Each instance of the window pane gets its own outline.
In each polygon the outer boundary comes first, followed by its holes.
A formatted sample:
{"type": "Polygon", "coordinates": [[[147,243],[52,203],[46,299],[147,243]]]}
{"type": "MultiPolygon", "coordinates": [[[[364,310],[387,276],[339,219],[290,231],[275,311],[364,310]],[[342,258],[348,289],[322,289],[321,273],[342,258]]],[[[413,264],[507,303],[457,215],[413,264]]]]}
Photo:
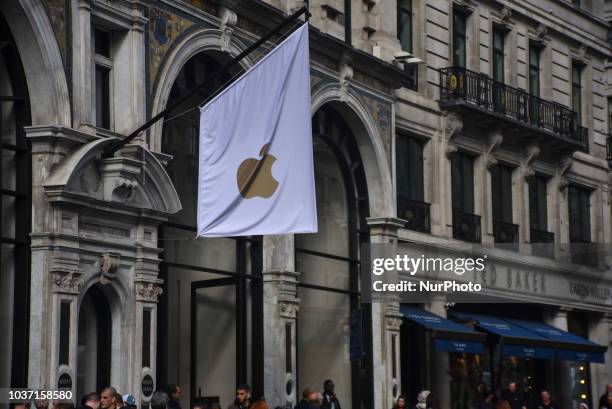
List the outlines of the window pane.
{"type": "Polygon", "coordinates": [[[540,49],[532,44],[530,44],[529,53],[529,90],[531,94],[538,96],[540,95],[540,49]]]}
{"type": "Polygon", "coordinates": [[[193,231],[165,226],[163,227],[164,257],[164,261],[228,271],[236,271],[236,242],[234,239],[222,238],[201,238],[197,240],[193,240],[194,235],[193,231]]]}
{"type": "Polygon", "coordinates": [[[504,33],[498,29],[494,29],[493,34],[493,76],[496,81],[504,82],[504,33]]]}
{"type": "Polygon", "coordinates": [[[472,214],[474,211],[474,196],[473,173],[473,158],[463,153],[460,153],[453,156],[451,160],[452,186],[452,196],[453,208],[472,214]]]}
{"type": "Polygon", "coordinates": [[[408,52],[412,52],[412,12],[411,8],[412,4],[412,0],[398,0],[398,36],[402,49],[408,52]]]}
{"type": "Polygon", "coordinates": [[[570,242],[590,242],[591,238],[590,223],[590,192],[586,190],[574,186],[570,186],[569,197],[570,229],[570,242]]]}
{"type": "Polygon", "coordinates": [[[298,315],[298,347],[299,371],[298,386],[301,390],[307,387],[320,388],[324,379],[332,379],[335,384],[335,392],[343,408],[351,408],[351,367],[349,357],[350,312],[348,295],[305,288],[299,288],[300,309],[298,315]]]}
{"type": "Polygon", "coordinates": [[[95,55],[96,54],[109,58],[111,57],[111,35],[109,32],[96,28],[94,31],[95,55]]]}
{"type": "Polygon", "coordinates": [[[397,188],[398,196],[402,198],[421,201],[424,201],[423,162],[423,142],[406,136],[398,135],[396,143],[397,188]]]}
{"type": "Polygon", "coordinates": [[[308,254],[300,252],[296,252],[296,269],[301,273],[300,282],[321,286],[329,287],[346,290],[350,289],[349,274],[350,262],[318,256],[308,254]]]}
{"type": "Polygon", "coordinates": [[[95,71],[96,99],[96,126],[107,129],[111,128],[110,127],[110,70],[104,67],[96,66],[95,71]]]}
{"type": "Polygon", "coordinates": [[[465,67],[466,63],[466,15],[456,10],[455,9],[453,16],[453,64],[456,66],[465,67]]]}

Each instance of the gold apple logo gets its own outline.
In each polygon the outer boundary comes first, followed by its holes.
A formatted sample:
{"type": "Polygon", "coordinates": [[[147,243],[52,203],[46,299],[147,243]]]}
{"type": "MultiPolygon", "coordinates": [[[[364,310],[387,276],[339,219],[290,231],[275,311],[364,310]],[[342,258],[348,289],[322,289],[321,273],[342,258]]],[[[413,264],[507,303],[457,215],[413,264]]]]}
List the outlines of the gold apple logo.
{"type": "Polygon", "coordinates": [[[239,191],[242,197],[249,199],[253,197],[259,196],[263,198],[270,198],[277,188],[279,183],[274,178],[272,174],[271,169],[277,158],[272,155],[268,154],[270,144],[265,144],[261,149],[259,154],[261,158],[260,160],[253,158],[248,158],[241,163],[237,171],[237,182],[239,191]]]}

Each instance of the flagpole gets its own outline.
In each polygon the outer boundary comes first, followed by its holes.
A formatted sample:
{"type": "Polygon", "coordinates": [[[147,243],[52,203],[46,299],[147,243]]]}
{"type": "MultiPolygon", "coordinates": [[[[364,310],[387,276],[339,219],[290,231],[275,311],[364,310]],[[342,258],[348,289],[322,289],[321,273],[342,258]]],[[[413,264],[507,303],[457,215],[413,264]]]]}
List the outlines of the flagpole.
{"type": "MultiPolygon", "coordinates": [[[[212,74],[186,94],[167,106],[166,108],[154,116],[126,137],[110,145],[104,149],[102,156],[104,158],[112,157],[116,152],[131,141],[143,131],[149,128],[155,123],[198,92],[210,81],[216,78],[235,65],[252,52],[279,32],[297,20],[302,14],[306,13],[306,22],[310,14],[307,7],[302,7],[284,20],[266,34],[212,74]]],[[[218,94],[218,90],[212,94],[218,94]]]]}

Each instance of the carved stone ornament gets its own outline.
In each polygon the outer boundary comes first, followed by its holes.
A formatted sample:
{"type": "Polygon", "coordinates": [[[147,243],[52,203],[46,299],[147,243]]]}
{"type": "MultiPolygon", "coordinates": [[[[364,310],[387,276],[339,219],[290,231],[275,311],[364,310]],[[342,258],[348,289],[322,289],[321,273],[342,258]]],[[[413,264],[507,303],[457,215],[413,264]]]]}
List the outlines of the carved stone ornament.
{"type": "Polygon", "coordinates": [[[536,144],[531,144],[525,149],[524,154],[524,158],[521,164],[523,177],[526,179],[531,178],[535,176],[535,171],[532,165],[533,161],[539,156],[540,152],[540,147],[536,144]]]}
{"type": "Polygon", "coordinates": [[[289,302],[279,302],[279,308],[280,316],[284,318],[293,318],[293,319],[297,318],[297,313],[299,309],[299,305],[297,303],[289,302]]]}
{"type": "Polygon", "coordinates": [[[564,191],[569,185],[569,181],[567,177],[567,174],[569,171],[573,162],[573,158],[570,156],[566,156],[559,164],[558,173],[560,178],[558,187],[560,191],[564,191]]]}
{"type": "Polygon", "coordinates": [[[460,134],[463,128],[463,121],[461,117],[457,114],[452,112],[446,112],[444,115],[444,134],[447,141],[450,141],[458,135],[460,134]]]}
{"type": "Polygon", "coordinates": [[[339,69],[340,75],[339,81],[340,83],[340,101],[345,102],[347,98],[348,92],[350,85],[350,80],[353,78],[354,74],[353,68],[347,63],[341,60],[339,69]]]}
{"type": "Polygon", "coordinates": [[[449,142],[446,145],[445,150],[446,151],[444,151],[447,158],[449,158],[451,157],[458,152],[458,147],[455,143],[449,142]]]}
{"type": "Polygon", "coordinates": [[[221,23],[220,26],[221,33],[220,42],[221,50],[225,52],[230,52],[230,47],[231,40],[234,30],[234,28],[237,23],[237,15],[235,12],[224,6],[221,6],[219,11],[221,23]]]}
{"type": "Polygon", "coordinates": [[[504,22],[508,22],[512,15],[512,10],[506,6],[503,6],[500,12],[500,19],[504,22]]]}
{"type": "Polygon", "coordinates": [[[158,297],[164,292],[159,282],[136,282],[135,287],[136,299],[140,301],[152,302],[157,303],[158,301],[158,297]]]}
{"type": "Polygon", "coordinates": [[[386,320],[386,326],[387,330],[399,331],[402,323],[402,319],[398,317],[387,317],[386,320]]]}
{"type": "Polygon", "coordinates": [[[536,29],[536,39],[540,41],[544,41],[548,33],[548,28],[547,26],[543,24],[539,24],[537,28],[536,29]]]}
{"type": "Polygon", "coordinates": [[[81,277],[81,273],[75,273],[55,272],[51,274],[51,278],[53,285],[53,291],[56,292],[78,294],[81,288],[84,283],[81,277]]]}
{"type": "Polygon", "coordinates": [[[100,284],[108,284],[113,279],[116,272],[120,264],[120,257],[118,254],[104,253],[100,258],[100,284]]]}
{"type": "Polygon", "coordinates": [[[502,144],[503,140],[503,136],[500,130],[493,130],[488,136],[488,140],[485,149],[486,166],[488,170],[495,166],[498,162],[494,155],[495,150],[502,144]]]}

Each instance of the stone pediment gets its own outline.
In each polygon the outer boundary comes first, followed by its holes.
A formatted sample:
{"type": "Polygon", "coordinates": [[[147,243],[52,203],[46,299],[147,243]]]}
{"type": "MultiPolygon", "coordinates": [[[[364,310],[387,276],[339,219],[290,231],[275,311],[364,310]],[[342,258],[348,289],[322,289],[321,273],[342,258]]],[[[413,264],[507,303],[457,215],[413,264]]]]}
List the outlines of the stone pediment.
{"type": "Polygon", "coordinates": [[[163,166],[149,150],[139,145],[129,145],[112,158],[102,159],[101,155],[104,148],[115,140],[108,138],[91,141],[69,152],[51,171],[49,176],[43,184],[48,199],[52,202],[69,202],[84,199],[98,201],[102,204],[114,203],[166,214],[173,214],[181,210],[181,204],[173,184],[163,166]]]}

